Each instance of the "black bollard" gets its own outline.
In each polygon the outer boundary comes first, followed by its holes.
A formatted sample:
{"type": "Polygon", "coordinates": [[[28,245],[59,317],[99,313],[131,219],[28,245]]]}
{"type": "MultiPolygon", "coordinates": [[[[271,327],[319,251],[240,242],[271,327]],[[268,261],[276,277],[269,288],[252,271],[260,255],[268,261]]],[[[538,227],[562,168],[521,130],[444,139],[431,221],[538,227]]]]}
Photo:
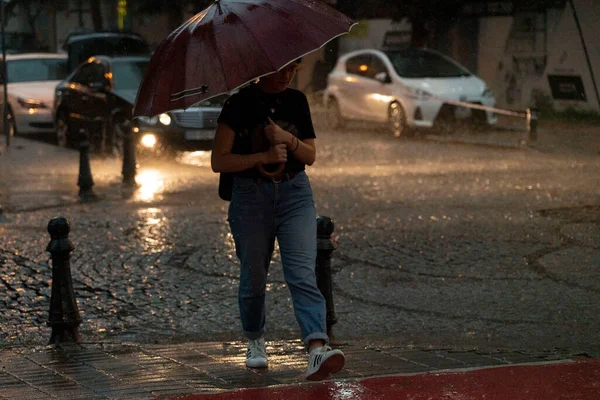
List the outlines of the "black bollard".
{"type": "Polygon", "coordinates": [[[317,248],[316,271],[317,284],[319,289],[326,301],[326,317],[327,333],[332,342],[334,339],[332,328],[337,321],[333,298],[333,288],[331,264],[331,257],[335,247],[332,239],[332,235],[334,230],[334,223],[330,217],[321,216],[317,218],[317,248]]]}
{"type": "Polygon", "coordinates": [[[528,140],[530,142],[535,142],[537,139],[537,133],[538,117],[539,117],[537,108],[528,108],[526,111],[527,117],[527,121],[526,119],[527,124],[528,140]]]}
{"type": "Polygon", "coordinates": [[[122,182],[124,187],[133,188],[138,186],[135,179],[137,166],[136,162],[135,149],[136,148],[132,130],[131,128],[131,124],[127,123],[122,126],[119,124],[115,124],[115,129],[118,129],[123,138],[123,157],[122,174],[123,180],[122,182]]]}
{"type": "Polygon", "coordinates": [[[71,254],[74,249],[74,244],[69,238],[70,226],[68,220],[62,216],[51,220],[48,225],[48,231],[52,239],[45,250],[51,253],[52,263],[52,278],[51,297],[49,315],[47,325],[53,328],[49,344],[53,344],[63,342],[80,342],[80,337],[77,330],[82,321],[79,313],[72,283],[70,263],[71,254]]]}
{"type": "Polygon", "coordinates": [[[1,203],[0,206],[0,223],[5,222],[4,212],[1,203]]]}
{"type": "Polygon", "coordinates": [[[91,170],[89,150],[90,148],[89,134],[83,129],[79,131],[79,149],[80,155],[79,172],[78,185],[80,189],[79,192],[79,196],[82,201],[93,201],[98,199],[98,197],[93,190],[94,183],[91,170]]]}

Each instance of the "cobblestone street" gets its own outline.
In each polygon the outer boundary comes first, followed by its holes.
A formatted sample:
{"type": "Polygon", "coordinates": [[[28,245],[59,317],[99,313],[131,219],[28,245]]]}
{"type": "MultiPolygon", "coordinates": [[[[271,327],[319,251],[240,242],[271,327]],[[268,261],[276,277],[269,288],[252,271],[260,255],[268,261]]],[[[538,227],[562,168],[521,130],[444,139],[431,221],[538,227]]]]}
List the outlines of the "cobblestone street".
{"type": "MultiPolygon", "coordinates": [[[[597,153],[438,142],[423,137],[398,139],[376,131],[359,128],[344,132],[324,132],[319,135],[317,164],[309,169],[319,214],[335,219],[334,294],[339,322],[333,328],[339,340],[414,348],[565,350],[571,352],[599,352],[600,310],[600,160],[597,153]]],[[[0,345],[46,345],[50,333],[47,325],[51,277],[46,226],[51,217],[64,216],[71,221],[71,237],[76,247],[72,260],[73,281],[84,323],[80,329],[85,342],[133,342],[145,344],[199,341],[238,340],[240,336],[237,306],[237,263],[226,219],[227,204],[217,197],[217,176],[210,171],[207,153],[184,154],[176,159],[141,160],[137,179],[142,187],[129,198],[122,198],[119,159],[93,160],[95,191],[104,198],[88,205],[77,201],[77,152],[16,138],[14,147],[0,155],[0,200],[7,220],[0,225],[1,305],[0,345]]],[[[297,339],[298,331],[277,254],[269,274],[267,327],[269,340],[297,339]]]]}

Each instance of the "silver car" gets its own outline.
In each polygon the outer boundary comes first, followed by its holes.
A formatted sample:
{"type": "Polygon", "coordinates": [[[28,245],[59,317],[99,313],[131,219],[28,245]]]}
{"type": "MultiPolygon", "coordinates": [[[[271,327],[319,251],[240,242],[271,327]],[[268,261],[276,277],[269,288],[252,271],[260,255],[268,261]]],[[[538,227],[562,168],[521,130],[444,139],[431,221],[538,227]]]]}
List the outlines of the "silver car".
{"type": "MultiPolygon", "coordinates": [[[[6,62],[8,81],[7,89],[9,102],[8,115],[8,128],[12,136],[16,133],[24,135],[38,133],[54,134],[54,125],[52,115],[55,88],[58,84],[67,74],[67,56],[59,53],[24,53],[7,55],[6,62]]],[[[0,119],[4,108],[0,107],[0,119]]],[[[1,83],[4,84],[4,76],[1,83]]],[[[0,102],[3,103],[3,96],[0,102]]]]}
{"type": "Polygon", "coordinates": [[[472,110],[469,104],[476,104],[480,106],[495,107],[495,96],[482,80],[451,59],[439,53],[427,49],[409,48],[391,51],[363,50],[346,54],[339,59],[334,69],[328,76],[328,85],[324,92],[324,103],[328,110],[328,120],[332,128],[339,128],[348,120],[358,120],[387,123],[394,135],[399,136],[408,132],[411,127],[419,127],[430,128],[440,118],[449,114],[458,119],[473,117],[490,124],[496,124],[496,115],[490,110],[472,110]]]}

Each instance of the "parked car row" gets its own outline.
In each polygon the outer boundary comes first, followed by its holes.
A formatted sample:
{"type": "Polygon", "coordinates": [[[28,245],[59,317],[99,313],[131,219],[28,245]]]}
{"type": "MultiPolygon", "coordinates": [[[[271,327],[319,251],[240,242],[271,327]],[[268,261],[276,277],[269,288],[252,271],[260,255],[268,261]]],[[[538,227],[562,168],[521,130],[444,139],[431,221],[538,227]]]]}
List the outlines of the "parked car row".
{"type": "Polygon", "coordinates": [[[170,147],[189,149],[209,149],[217,126],[216,122],[227,95],[219,96],[187,110],[177,110],[151,118],[141,118],[131,121],[133,105],[146,68],[150,60],[150,49],[138,35],[109,32],[92,32],[73,35],[66,39],[63,53],[29,53],[7,56],[6,62],[8,79],[7,89],[9,97],[8,128],[11,134],[55,134],[57,143],[62,146],[77,146],[82,129],[89,134],[93,150],[108,153],[120,154],[123,146],[123,129],[132,129],[137,145],[151,149],[170,147]]]}
{"type": "MultiPolygon", "coordinates": [[[[172,111],[150,118],[137,118],[131,122],[132,111],[138,90],[151,57],[148,45],[138,35],[110,32],[92,32],[68,36],[64,47],[65,53],[32,53],[7,55],[6,62],[8,77],[7,89],[9,94],[8,127],[10,134],[55,133],[57,143],[62,146],[76,146],[82,130],[88,132],[93,148],[98,151],[121,154],[124,129],[132,129],[137,145],[151,149],[170,147],[189,149],[209,149],[213,140],[218,117],[228,95],[221,95],[189,109],[172,111]]],[[[388,51],[364,50],[349,53],[341,57],[329,75],[323,99],[328,111],[328,125],[334,129],[341,128],[349,119],[385,123],[396,136],[408,134],[415,127],[431,127],[442,118],[464,119],[470,117],[491,125],[496,123],[495,113],[454,106],[458,102],[495,107],[495,97],[484,82],[455,61],[433,50],[409,48],[388,51]]],[[[4,77],[0,75],[0,83],[4,83],[4,77]]]]}

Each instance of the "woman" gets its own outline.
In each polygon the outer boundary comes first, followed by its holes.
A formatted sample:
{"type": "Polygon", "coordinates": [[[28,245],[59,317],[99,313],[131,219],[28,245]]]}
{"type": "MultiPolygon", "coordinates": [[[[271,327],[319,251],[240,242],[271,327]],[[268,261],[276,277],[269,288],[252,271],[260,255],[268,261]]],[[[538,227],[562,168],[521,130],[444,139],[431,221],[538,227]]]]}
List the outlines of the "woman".
{"type": "Polygon", "coordinates": [[[219,117],[211,161],[213,171],[219,173],[233,173],[233,188],[228,218],[241,267],[238,299],[243,330],[248,339],[246,366],[252,368],[265,368],[267,364],[264,335],[265,331],[265,293],[267,276],[276,237],[279,245],[285,280],[290,290],[296,318],[300,326],[302,338],[309,352],[309,363],[306,374],[308,380],[322,380],[339,371],[344,366],[344,354],[339,350],[333,350],[327,345],[325,301],[317,287],[315,274],[316,248],[316,213],[309,180],[305,172],[305,165],[312,165],[316,157],[315,134],[306,97],[301,92],[288,88],[299,66],[299,60],[230,96],[219,117]],[[285,163],[283,172],[271,178],[264,177],[257,168],[258,164],[274,165],[285,163]]]}

